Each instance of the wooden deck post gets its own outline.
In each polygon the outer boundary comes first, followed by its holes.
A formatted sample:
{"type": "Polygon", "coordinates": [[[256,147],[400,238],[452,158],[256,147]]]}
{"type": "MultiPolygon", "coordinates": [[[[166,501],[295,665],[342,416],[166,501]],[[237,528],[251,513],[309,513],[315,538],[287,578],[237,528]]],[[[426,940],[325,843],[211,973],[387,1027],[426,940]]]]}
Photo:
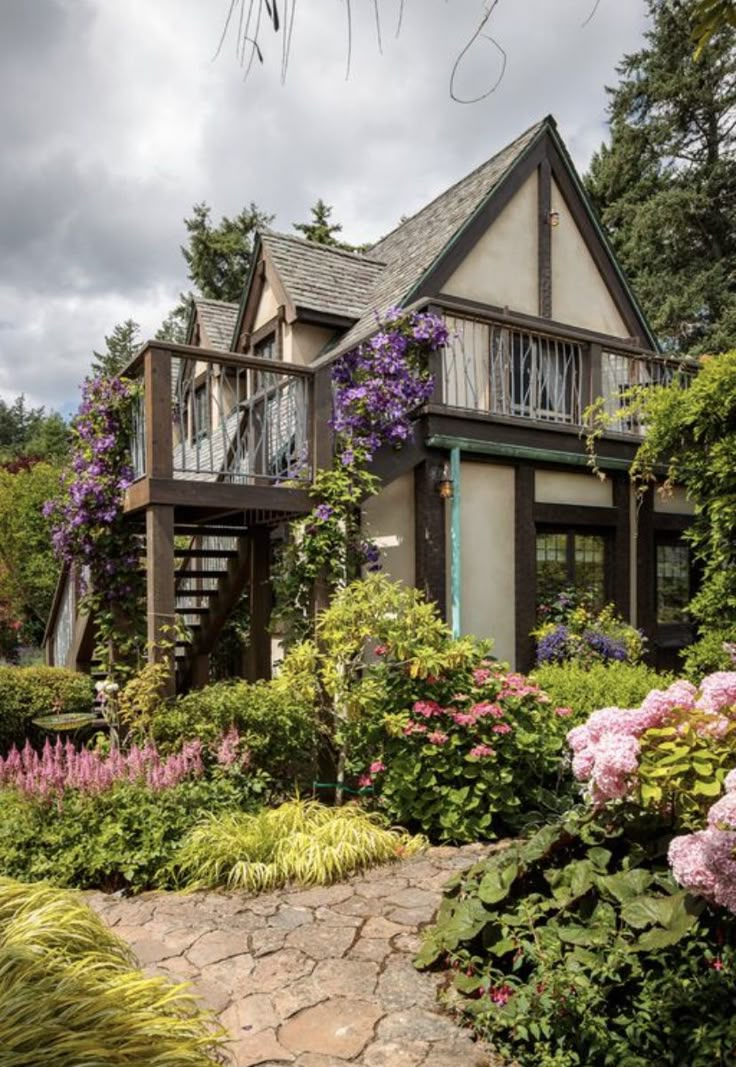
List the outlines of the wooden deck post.
{"type": "Polygon", "coordinates": [[[250,619],[250,640],[248,651],[247,674],[250,681],[271,677],[271,636],[268,628],[271,608],[270,573],[270,561],[271,549],[270,532],[267,527],[255,527],[251,533],[251,564],[249,597],[250,619]]]}
{"type": "Polygon", "coordinates": [[[146,510],[146,565],[148,662],[155,663],[169,660],[171,668],[167,690],[172,693],[175,689],[174,662],[175,655],[174,644],[176,639],[173,630],[175,614],[174,507],[165,505],[151,505],[146,510]]]}

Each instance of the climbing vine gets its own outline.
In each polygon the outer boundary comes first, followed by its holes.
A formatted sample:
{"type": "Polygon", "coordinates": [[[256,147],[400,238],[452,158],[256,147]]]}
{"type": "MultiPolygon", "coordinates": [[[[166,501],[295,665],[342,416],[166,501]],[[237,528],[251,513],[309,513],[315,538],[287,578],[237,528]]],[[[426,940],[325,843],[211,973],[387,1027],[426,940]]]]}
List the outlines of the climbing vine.
{"type": "Polygon", "coordinates": [[[310,493],[316,505],[307,516],[290,524],[290,536],[280,555],[275,574],[276,602],[274,621],[288,645],[311,634],[315,584],[320,582],[328,595],[360,575],[361,569],[380,570],[380,549],[361,528],[360,505],[380,489],[380,481],[367,467],[381,446],[400,448],[412,437],[412,413],[430,398],[435,385],[429,368],[430,356],[446,344],[448,333],[442,318],[428,312],[406,312],[392,308],[383,317],[376,315],[378,330],[369,340],[338,358],[332,371],[333,416],[330,424],[335,436],[335,454],[332,468],[317,471],[310,493]]]}
{"type": "Polygon", "coordinates": [[[124,673],[126,664],[135,659],[142,651],[141,606],[144,588],[136,534],[123,518],[123,494],[133,480],[129,449],[133,405],[138,396],[139,385],[125,379],[94,378],[85,383],[80,407],[71,427],[71,453],[69,465],[62,477],[60,495],[45,506],[44,512],[52,521],[54,549],[65,564],[75,566],[81,578],[83,597],[81,610],[95,619],[98,644],[94,654],[109,675],[124,673]]]}

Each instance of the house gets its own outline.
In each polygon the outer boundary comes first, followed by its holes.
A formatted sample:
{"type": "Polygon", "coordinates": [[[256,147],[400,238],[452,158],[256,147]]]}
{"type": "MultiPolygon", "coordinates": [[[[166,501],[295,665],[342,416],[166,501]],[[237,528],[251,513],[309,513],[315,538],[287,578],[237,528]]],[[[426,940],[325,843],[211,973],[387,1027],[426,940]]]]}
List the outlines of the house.
{"type": "MultiPolygon", "coordinates": [[[[605,238],[551,117],[535,125],[361,255],[269,231],[259,234],[240,306],[198,299],[193,306],[187,346],[149,342],[129,368],[145,382],[133,449],[138,478],[127,494],[126,513],[139,527],[147,567],[149,638],[154,642],[163,623],[178,614],[189,627],[177,650],[180,684],[200,684],[208,677],[208,658],[233,605],[248,590],[252,629],[245,674],[268,676],[273,652],[267,629],[271,548],[290,519],[309,510],[307,492],[282,482],[297,469],[305,476],[330,463],[331,363],[374,331],[376,314],[394,306],[434,309],[446,319],[451,339],[436,363],[434,397],[416,416],[413,443],[374,460],[384,488],[362,508],[365,524],[381,546],[385,571],[397,580],[416,584],[435,600],[456,631],[494,638],[496,653],[520,669],[529,668],[538,599],[569,583],[594,590],[647,634],[654,659],[664,666],[690,638],[683,611],[690,593],[691,565],[681,534],[691,520],[691,507],[680,490],[635,501],[627,471],[643,430],[634,420],[614,423],[597,448],[604,481],[591,473],[581,432],[584,410],[598,396],[611,415],[629,384],[668,382],[684,365],[660,354],[652,331],[605,238]]],[[[47,633],[48,661],[85,667],[91,648],[89,621],[76,616],[76,576],[63,576],[47,633]]]]}

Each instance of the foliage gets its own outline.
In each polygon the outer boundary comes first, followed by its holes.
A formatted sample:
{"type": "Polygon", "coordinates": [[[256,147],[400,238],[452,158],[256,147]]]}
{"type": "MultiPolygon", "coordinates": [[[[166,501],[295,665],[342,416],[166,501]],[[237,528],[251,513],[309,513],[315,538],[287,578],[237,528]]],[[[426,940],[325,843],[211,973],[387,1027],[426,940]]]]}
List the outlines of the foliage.
{"type": "Polygon", "coordinates": [[[237,729],[250,755],[251,767],[266,771],[279,782],[312,784],[316,744],[316,724],[314,679],[311,673],[294,670],[287,666],[277,678],[269,682],[224,681],[210,685],[159,707],[151,721],[151,734],[163,752],[173,751],[183,742],[199,738],[204,744],[214,744],[220,735],[232,727],[237,729]]]}
{"type": "Polygon", "coordinates": [[[715,35],[729,27],[736,29],[736,0],[698,0],[695,6],[694,15],[693,36],[697,44],[695,55],[696,59],[700,57],[715,35]]]}
{"type": "Polygon", "coordinates": [[[20,624],[14,631],[17,640],[40,645],[50,609],[59,572],[59,565],[52,547],[49,519],[43,514],[43,505],[57,492],[59,471],[50,464],[40,462],[20,469],[15,474],[0,468],[0,603],[8,620],[4,630],[15,624],[20,624]]]}
{"type": "Polygon", "coordinates": [[[110,890],[125,888],[136,891],[154,888],[173,888],[176,884],[170,861],[187,832],[207,813],[254,807],[264,796],[268,783],[263,774],[244,768],[240,762],[229,767],[218,764],[206,775],[186,777],[168,789],[152,789],[140,782],[121,781],[102,792],[91,793],[72,788],[66,790],[61,801],[25,794],[10,788],[0,789],[0,869],[9,875],[28,881],[48,880],[57,885],[110,890]]]}
{"type": "Polygon", "coordinates": [[[138,397],[137,384],[114,378],[89,380],[85,383],[80,409],[72,424],[72,454],[69,468],[63,476],[61,496],[47,504],[45,512],[52,520],[54,546],[63,563],[90,571],[81,609],[94,617],[98,639],[96,654],[108,673],[124,671],[127,662],[142,653],[140,605],[143,588],[143,575],[139,567],[139,547],[135,532],[123,519],[123,495],[133,478],[129,452],[133,407],[138,397]]]}
{"type": "Polygon", "coordinates": [[[369,776],[380,797],[381,807],[396,821],[417,827],[435,840],[465,842],[496,837],[500,831],[541,820],[570,802],[569,791],[562,775],[561,753],[569,708],[554,708],[546,695],[520,675],[506,673],[501,666],[480,658],[477,647],[448,642],[439,672],[419,680],[394,671],[390,663],[391,646],[385,652],[389,676],[379,729],[374,732],[375,748],[369,776]]]}
{"type": "MultiPolygon", "coordinates": [[[[736,100],[736,33],[727,27],[715,36],[697,60],[693,56],[692,24],[714,6],[711,0],[647,0],[651,21],[644,49],[624,57],[618,68],[620,83],[610,91],[611,144],[595,154],[585,183],[611,237],[616,253],[665,348],[686,353],[723,351],[736,345],[736,241],[732,220],[736,183],[732,116],[736,100]]],[[[707,30],[707,18],[700,24],[707,30]]]]}
{"type": "Polygon", "coordinates": [[[24,395],[20,395],[10,404],[0,398],[0,459],[4,465],[13,468],[14,462],[30,459],[35,461],[42,459],[51,462],[58,461],[65,456],[68,445],[68,437],[66,425],[62,417],[54,412],[47,414],[44,407],[28,408],[24,395]]]}
{"type": "Polygon", "coordinates": [[[191,887],[200,888],[221,886],[256,891],[271,889],[289,882],[305,885],[332,883],[371,866],[411,855],[425,847],[425,841],[388,828],[378,815],[368,813],[353,805],[330,809],[316,802],[297,799],[254,815],[231,813],[207,818],[189,834],[177,856],[177,863],[181,878],[191,887]]]}
{"type": "Polygon", "coordinates": [[[609,604],[600,609],[595,608],[592,596],[571,590],[561,592],[551,604],[541,604],[538,614],[538,627],[532,632],[537,642],[537,664],[572,661],[584,667],[597,663],[622,662],[637,663],[644,652],[644,639],[641,633],[618,616],[613,605],[609,604]]]}
{"type": "MultiPolygon", "coordinates": [[[[118,695],[119,717],[129,736],[142,740],[151,736],[154,718],[164,703],[171,674],[170,663],[166,657],[158,661],[146,664],[128,679],[118,695]]],[[[184,740],[190,740],[201,735],[196,732],[184,740]]],[[[221,724],[221,729],[225,729],[229,724],[221,724]]]]}
{"type": "Polygon", "coordinates": [[[550,698],[554,706],[570,708],[572,713],[568,725],[576,725],[598,708],[613,705],[623,708],[638,707],[652,689],[665,688],[674,681],[674,677],[658,673],[644,664],[633,664],[617,661],[584,665],[569,661],[561,663],[548,663],[537,666],[530,677],[550,698]]]}
{"type": "Polygon", "coordinates": [[[111,334],[105,336],[106,351],[102,353],[95,351],[91,369],[94,378],[110,379],[120,375],[134,356],[141,344],[140,325],[130,318],[114,326],[111,334]]]}
{"type": "Polygon", "coordinates": [[[696,681],[706,675],[717,671],[733,669],[734,658],[732,651],[736,630],[729,631],[716,629],[708,629],[700,639],[686,649],[683,656],[683,670],[686,677],[692,681],[696,681]]]}
{"type": "Polygon", "coordinates": [[[736,1025],[731,1008],[736,955],[736,923],[704,910],[703,903],[677,887],[666,868],[666,840],[620,817],[594,818],[590,812],[571,812],[563,820],[492,856],[455,880],[418,958],[422,967],[441,962],[454,968],[449,1000],[455,1010],[502,1053],[522,1067],[650,1066],[701,1067],[730,1062],[736,1049],[736,1025]]]}
{"type": "Polygon", "coordinates": [[[94,699],[92,683],[88,676],[58,667],[0,667],[0,754],[15,743],[22,745],[28,732],[32,732],[32,719],[53,711],[81,714],[89,712],[94,699]]]}
{"type": "Polygon", "coordinates": [[[3,877],[0,881],[0,999],[3,1009],[0,1019],[0,1062],[6,1067],[21,1067],[44,1062],[59,1067],[79,1067],[80,1063],[109,1067],[141,1067],[154,1063],[161,1067],[211,1067],[222,1062],[224,1033],[217,1028],[210,1013],[202,1010],[184,987],[136,970],[129,948],[76,895],[43,885],[27,886],[3,877]]]}
{"type": "Polygon", "coordinates": [[[733,426],[736,409],[736,355],[736,350],[711,359],[702,358],[700,371],[686,389],[678,381],[668,386],[635,392],[628,403],[640,406],[647,425],[647,433],[637,453],[630,473],[642,488],[653,484],[660,465],[667,465],[666,491],[671,484],[682,486],[694,506],[695,519],[685,535],[702,570],[701,586],[688,609],[704,629],[736,634],[736,454],[736,431],[733,426]]]}
{"type": "Polygon", "coordinates": [[[342,231],[342,224],[330,222],[333,207],[325,203],[321,197],[314,204],[310,209],[311,219],[308,223],[294,223],[293,227],[306,239],[318,244],[326,245],[352,251],[354,247],[341,241],[335,236],[342,231]]]}

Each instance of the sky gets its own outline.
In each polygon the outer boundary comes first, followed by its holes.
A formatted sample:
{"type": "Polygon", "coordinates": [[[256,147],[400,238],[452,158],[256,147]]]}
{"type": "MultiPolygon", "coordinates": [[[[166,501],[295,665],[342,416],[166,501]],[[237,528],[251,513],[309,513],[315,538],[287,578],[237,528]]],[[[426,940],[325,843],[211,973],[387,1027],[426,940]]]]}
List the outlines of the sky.
{"type": "MultiPolygon", "coordinates": [[[[605,86],[616,83],[616,62],[640,46],[646,25],[642,0],[602,0],[586,25],[594,0],[499,0],[487,28],[508,56],[504,76],[494,93],[473,105],[453,102],[448,88],[453,64],[471,38],[486,5],[485,0],[405,0],[401,31],[396,35],[400,0],[377,0],[382,30],[379,49],[373,0],[353,0],[351,67],[346,80],[347,39],[346,0],[297,0],[287,79],[281,84],[281,39],[262,29],[263,60],[246,79],[236,53],[237,20],[215,58],[231,0],[0,0],[0,396],[9,401],[22,392],[30,402],[68,413],[76,407],[80,382],[114,325],[132,316],[150,338],[188,283],[180,248],[187,238],[183,221],[196,201],[210,203],[215,221],[252,202],[275,216],[274,228],[289,232],[294,222],[306,221],[318,196],[330,203],[348,241],[374,241],[547,113],[552,113],[579,169],[584,172],[592,153],[607,136],[605,86]]],[[[457,67],[456,94],[470,98],[486,92],[500,74],[500,51],[480,37],[457,67]]]]}

